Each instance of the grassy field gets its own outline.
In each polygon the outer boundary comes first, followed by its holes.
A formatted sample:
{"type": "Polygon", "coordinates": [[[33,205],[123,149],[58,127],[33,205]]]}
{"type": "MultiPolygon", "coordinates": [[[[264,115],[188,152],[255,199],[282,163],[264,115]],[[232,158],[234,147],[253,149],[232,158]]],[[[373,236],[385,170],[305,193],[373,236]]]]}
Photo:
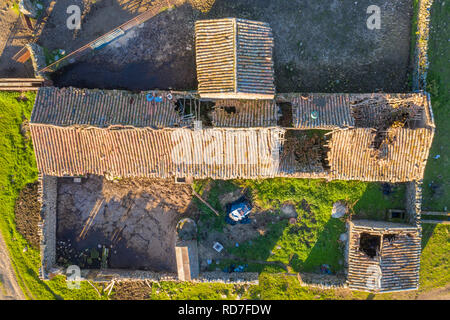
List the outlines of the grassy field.
{"type": "Polygon", "coordinates": [[[422,244],[423,250],[421,260],[420,283],[420,290],[424,291],[435,288],[444,286],[450,283],[450,226],[446,225],[440,225],[436,226],[427,224],[423,224],[423,235],[422,244]]]}
{"type": "Polygon", "coordinates": [[[0,92],[0,99],[0,147],[0,213],[0,230],[9,249],[10,256],[20,285],[26,296],[30,299],[95,299],[99,296],[88,283],[82,283],[82,290],[68,290],[64,278],[60,276],[55,278],[51,281],[45,283],[38,278],[38,273],[40,261],[39,252],[28,245],[26,241],[16,230],[14,216],[14,204],[20,190],[27,184],[37,179],[37,171],[31,141],[25,129],[21,131],[21,126],[25,119],[29,119],[35,96],[35,93],[25,93],[27,101],[19,101],[15,99],[21,95],[15,92],[0,92]],[[27,251],[23,252],[25,246],[29,247],[27,251]]]}
{"type": "Polygon", "coordinates": [[[450,26],[448,22],[448,18],[450,14],[450,3],[440,0],[436,0],[432,6],[431,17],[431,27],[429,45],[429,60],[430,64],[427,79],[433,110],[436,126],[436,131],[434,139],[426,169],[424,181],[424,193],[423,208],[435,211],[444,211],[445,207],[449,208],[450,190],[450,163],[449,140],[448,136],[450,129],[450,65],[448,55],[450,51],[450,43],[449,39],[450,31],[450,26]],[[441,156],[437,159],[433,158],[438,155],[441,156]]]}
{"type": "MultiPolygon", "coordinates": [[[[448,210],[450,197],[450,158],[448,133],[450,129],[450,66],[448,55],[450,51],[450,25],[447,20],[450,15],[450,3],[442,0],[434,0],[431,12],[431,27],[429,45],[429,69],[427,77],[428,86],[427,90],[430,94],[436,126],[436,131],[425,173],[424,184],[424,196],[422,206],[425,210],[440,211],[448,210]],[[437,159],[433,159],[437,155],[441,156],[437,159]]],[[[423,225],[423,248],[420,277],[422,291],[444,286],[450,282],[450,225],[423,225]]]]}

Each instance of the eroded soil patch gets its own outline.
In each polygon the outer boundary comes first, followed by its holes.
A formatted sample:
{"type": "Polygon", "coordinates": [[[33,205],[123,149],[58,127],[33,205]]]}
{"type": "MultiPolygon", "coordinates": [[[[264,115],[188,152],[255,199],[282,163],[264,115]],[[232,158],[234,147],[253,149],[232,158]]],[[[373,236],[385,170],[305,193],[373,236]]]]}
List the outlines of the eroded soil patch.
{"type": "Polygon", "coordinates": [[[151,179],[126,179],[119,181],[109,181],[97,176],[92,176],[79,183],[70,178],[59,178],[58,183],[58,208],[57,237],[59,245],[57,251],[60,264],[77,263],[87,268],[99,268],[103,246],[109,248],[108,267],[113,268],[124,268],[176,272],[175,248],[176,238],[176,225],[179,220],[188,216],[191,199],[191,186],[175,184],[171,181],[151,179]]]}
{"type": "Polygon", "coordinates": [[[39,183],[35,182],[26,185],[21,191],[15,205],[15,219],[17,230],[30,244],[34,248],[39,249],[40,239],[38,232],[38,224],[40,221],[40,204],[38,200],[38,187],[39,183]]]}

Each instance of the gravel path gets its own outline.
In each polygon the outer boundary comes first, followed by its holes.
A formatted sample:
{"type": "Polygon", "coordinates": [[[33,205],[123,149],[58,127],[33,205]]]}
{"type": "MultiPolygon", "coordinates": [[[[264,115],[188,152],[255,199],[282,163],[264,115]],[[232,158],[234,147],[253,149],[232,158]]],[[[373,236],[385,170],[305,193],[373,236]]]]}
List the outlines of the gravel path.
{"type": "Polygon", "coordinates": [[[25,296],[24,296],[18,283],[9,257],[7,248],[3,238],[0,233],[0,300],[25,300],[25,296]]]}

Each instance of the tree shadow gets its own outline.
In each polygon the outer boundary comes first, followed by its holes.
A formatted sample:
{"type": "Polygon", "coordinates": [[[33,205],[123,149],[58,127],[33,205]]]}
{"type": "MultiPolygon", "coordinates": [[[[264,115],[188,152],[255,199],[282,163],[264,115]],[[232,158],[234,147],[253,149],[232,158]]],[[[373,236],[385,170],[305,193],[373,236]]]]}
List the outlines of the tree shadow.
{"type": "Polygon", "coordinates": [[[422,223],[422,250],[426,247],[435,230],[437,226],[436,224],[430,224],[422,223]]]}
{"type": "Polygon", "coordinates": [[[50,52],[55,49],[64,49],[67,54],[71,53],[124,23],[137,16],[137,12],[150,8],[155,11],[154,15],[145,22],[135,26],[105,45],[95,49],[87,49],[80,53],[61,61],[61,68],[54,72],[49,74],[56,86],[63,87],[72,86],[82,88],[121,89],[138,91],[161,88],[168,89],[172,88],[192,90],[196,88],[196,80],[194,46],[194,23],[198,14],[187,1],[179,1],[175,0],[150,2],[146,1],[134,2],[128,7],[125,2],[113,0],[101,0],[85,10],[81,24],[81,30],[68,30],[60,16],[69,17],[65,12],[66,6],[62,4],[57,4],[52,15],[39,38],[38,43],[46,48],[46,52],[50,52]],[[110,2],[114,4],[110,6],[104,6],[110,2]],[[178,6],[170,7],[174,4],[178,6]]]}
{"type": "Polygon", "coordinates": [[[320,266],[324,264],[328,265],[333,273],[341,271],[344,266],[344,245],[339,240],[340,234],[345,232],[345,223],[340,219],[330,218],[325,225],[318,238],[311,250],[305,261],[297,260],[293,260],[291,264],[293,268],[300,271],[313,272],[320,272],[320,266]]]}

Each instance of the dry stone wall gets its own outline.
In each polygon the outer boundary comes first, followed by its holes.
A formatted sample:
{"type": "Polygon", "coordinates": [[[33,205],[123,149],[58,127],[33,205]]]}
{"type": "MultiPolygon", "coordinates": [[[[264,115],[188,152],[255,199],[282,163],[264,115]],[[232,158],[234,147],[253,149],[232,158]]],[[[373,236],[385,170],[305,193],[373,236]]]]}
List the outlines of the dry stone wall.
{"type": "Polygon", "coordinates": [[[41,239],[40,247],[41,255],[41,266],[40,277],[46,280],[49,272],[56,267],[56,212],[57,190],[57,177],[44,175],[40,175],[38,179],[39,183],[39,200],[41,203],[41,222],[39,225],[39,231],[41,239]]]}

